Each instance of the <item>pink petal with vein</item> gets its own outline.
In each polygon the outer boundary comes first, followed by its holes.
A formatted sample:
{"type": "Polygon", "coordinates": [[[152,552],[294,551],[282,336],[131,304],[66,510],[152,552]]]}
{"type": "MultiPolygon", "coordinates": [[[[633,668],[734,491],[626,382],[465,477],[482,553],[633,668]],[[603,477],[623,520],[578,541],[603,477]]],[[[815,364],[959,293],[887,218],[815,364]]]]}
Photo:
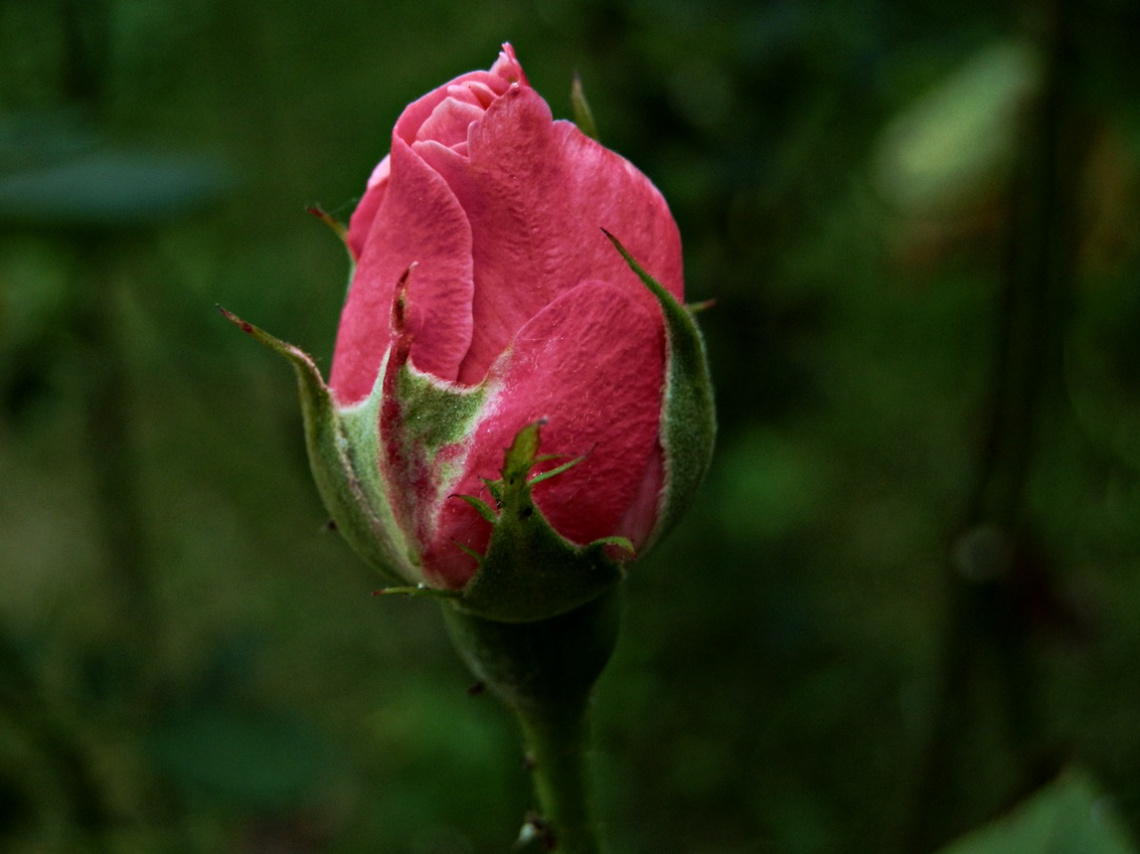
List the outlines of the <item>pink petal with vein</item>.
{"type": "Polygon", "coordinates": [[[471,235],[467,217],[447,185],[402,140],[394,139],[391,157],[391,178],[360,249],[358,261],[341,319],[329,383],[339,404],[350,405],[369,395],[376,380],[382,356],[389,343],[391,311],[395,285],[403,271],[415,262],[408,289],[408,328],[413,338],[410,360],[420,369],[446,380],[454,380],[471,339],[472,260],[471,235]]]}
{"type": "Polygon", "coordinates": [[[474,338],[458,377],[465,384],[478,383],[520,327],[559,295],[591,277],[607,281],[628,290],[649,309],[655,302],[602,233],[603,227],[616,235],[644,267],[678,298],[683,294],[680,236],[664,200],[652,183],[627,161],[582,134],[569,122],[552,122],[548,106],[532,89],[515,86],[491,105],[481,121],[471,126],[467,157],[453,150],[416,144],[423,158],[446,180],[471,221],[474,252],[474,338]]]}
{"type": "MultiPolygon", "coordinates": [[[[508,354],[491,369],[491,382],[497,393],[489,415],[479,425],[465,474],[453,492],[490,499],[481,479],[499,477],[504,453],[520,427],[544,417],[540,453],[561,455],[540,467],[544,471],[578,457],[584,457],[576,466],[534,487],[534,499],[550,523],[566,538],[581,545],[610,535],[624,535],[639,545],[651,531],[662,482],[659,424],[664,381],[665,339],[659,308],[648,308],[627,290],[601,281],[590,281],[563,294],[521,328],[508,354]]],[[[475,570],[474,561],[453,544],[457,541],[481,553],[486,550],[491,528],[468,503],[454,497],[444,502],[435,535],[423,554],[430,578],[449,587],[463,586],[475,570]]]]}

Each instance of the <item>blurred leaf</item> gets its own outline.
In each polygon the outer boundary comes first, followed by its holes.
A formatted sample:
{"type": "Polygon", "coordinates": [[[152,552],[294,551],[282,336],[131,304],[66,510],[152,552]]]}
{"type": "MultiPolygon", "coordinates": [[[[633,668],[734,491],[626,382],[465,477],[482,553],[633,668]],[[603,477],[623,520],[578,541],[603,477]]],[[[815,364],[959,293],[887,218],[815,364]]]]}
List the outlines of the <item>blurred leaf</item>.
{"type": "Polygon", "coordinates": [[[228,805],[267,808],[289,805],[302,798],[333,765],[333,749],[320,733],[299,718],[269,714],[256,714],[220,705],[203,705],[188,710],[155,733],[151,741],[151,749],[158,764],[185,789],[228,805]]]}
{"type": "Polygon", "coordinates": [[[518,741],[506,714],[490,696],[467,697],[450,678],[439,685],[430,680],[416,679],[409,673],[399,692],[390,693],[371,718],[367,743],[371,754],[381,758],[398,784],[385,788],[384,797],[372,805],[372,817],[393,840],[442,822],[452,821],[469,833],[477,829],[464,820],[464,816],[481,816],[480,832],[490,838],[501,838],[521,816],[528,782],[520,764],[510,759],[521,754],[518,741]]]}
{"type": "Polygon", "coordinates": [[[595,140],[599,139],[595,118],[588,102],[579,76],[575,74],[573,78],[571,92],[571,100],[574,122],[585,135],[595,140]]]}
{"type": "Polygon", "coordinates": [[[779,537],[810,521],[818,508],[825,486],[821,467],[794,437],[789,437],[769,428],[754,428],[721,451],[714,475],[715,496],[718,500],[718,514],[726,532],[745,543],[779,537]]]}
{"type": "Polygon", "coordinates": [[[63,108],[31,113],[0,115],[0,176],[90,153],[105,141],[103,136],[90,127],[79,110],[63,108]]]}
{"type": "Polygon", "coordinates": [[[1022,804],[1007,816],[943,849],[942,854],[1081,854],[1134,854],[1137,850],[1128,838],[1122,822],[1116,814],[1108,798],[1101,794],[1091,780],[1081,772],[1069,772],[1022,804]]]}
{"type": "Polygon", "coordinates": [[[108,150],[82,155],[0,176],[0,224],[48,227],[135,227],[190,213],[217,199],[224,190],[225,176],[220,166],[210,160],[108,150]]]}
{"type": "Polygon", "coordinates": [[[1029,45],[1018,41],[1004,41],[987,47],[899,116],[883,131],[874,167],[876,184],[885,199],[903,213],[922,216],[956,212],[985,194],[1012,163],[1021,111],[1041,83],[1041,59],[1029,45]]]}

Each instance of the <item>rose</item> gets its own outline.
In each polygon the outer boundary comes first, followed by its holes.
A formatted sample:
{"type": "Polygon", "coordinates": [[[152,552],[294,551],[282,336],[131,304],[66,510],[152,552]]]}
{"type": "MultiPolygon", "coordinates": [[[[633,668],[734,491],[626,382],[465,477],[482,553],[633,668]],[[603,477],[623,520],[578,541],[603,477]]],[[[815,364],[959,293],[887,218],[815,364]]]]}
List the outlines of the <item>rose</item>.
{"type": "Polygon", "coordinates": [[[509,44],[489,72],[466,73],[407,106],[395,125],[389,155],[376,166],[345,237],[355,266],[341,320],[327,390],[304,354],[278,343],[300,370],[314,472],[329,509],[352,545],[391,577],[458,595],[463,606],[497,618],[535,620],[586,602],[620,577],[620,566],[656,540],[685,504],[707,466],[712,440],[712,408],[700,335],[680,301],[683,287],[680,236],[663,197],[643,174],[566,121],[553,121],[548,105],[528,84],[509,44]]]}
{"type": "MultiPolygon", "coordinates": [[[[392,134],[391,153],[376,167],[347,231],[321,213],[344,237],[355,264],[327,385],[310,356],[225,312],[234,322],[292,362],[298,378],[310,460],[319,491],[339,530],[356,552],[396,585],[385,592],[428,593],[451,600],[442,608],[453,641],[474,674],[520,716],[541,816],[530,816],[519,839],[538,834],[544,846],[579,854],[600,850],[589,812],[585,741],[589,694],[617,643],[620,598],[611,592],[630,560],[644,552],[675,522],[710,464],[715,424],[704,346],[691,312],[682,305],[681,241],[665,201],[644,175],[567,122],[554,122],[546,103],[531,89],[508,44],[490,71],[465,74],[406,107],[392,134]]],[[[578,92],[574,110],[588,116],[578,92]]]]}

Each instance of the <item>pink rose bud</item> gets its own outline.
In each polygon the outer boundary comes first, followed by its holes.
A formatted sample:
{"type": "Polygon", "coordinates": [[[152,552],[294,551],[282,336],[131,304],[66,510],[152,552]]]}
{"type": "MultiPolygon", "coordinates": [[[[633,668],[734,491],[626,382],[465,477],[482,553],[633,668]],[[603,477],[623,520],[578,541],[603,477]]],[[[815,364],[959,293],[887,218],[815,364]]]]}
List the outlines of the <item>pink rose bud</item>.
{"type": "Polygon", "coordinates": [[[554,121],[547,103],[531,88],[509,44],[489,71],[464,74],[407,106],[395,125],[389,154],[375,169],[347,230],[347,245],[356,264],[343,311],[327,389],[301,351],[269,339],[299,367],[313,469],[327,505],[350,544],[391,579],[455,595],[459,606],[493,619],[528,620],[553,616],[596,597],[620,578],[622,566],[661,536],[690,498],[708,466],[714,431],[712,401],[702,340],[683,299],[682,260],[679,231],[661,194],[639,170],[565,121],[554,121]]]}

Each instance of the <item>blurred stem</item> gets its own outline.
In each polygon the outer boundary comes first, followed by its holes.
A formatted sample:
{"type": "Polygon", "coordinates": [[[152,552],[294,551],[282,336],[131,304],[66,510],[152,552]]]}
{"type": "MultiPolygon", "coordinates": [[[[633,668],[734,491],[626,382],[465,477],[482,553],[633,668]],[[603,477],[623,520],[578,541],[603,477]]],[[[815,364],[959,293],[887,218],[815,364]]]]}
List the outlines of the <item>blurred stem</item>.
{"type": "Polygon", "coordinates": [[[971,686],[987,656],[995,667],[1015,765],[1015,793],[1032,788],[1043,777],[1034,657],[1028,646],[1030,628],[1013,573],[1017,559],[1019,526],[1025,522],[1024,493],[1041,418],[1042,394],[1059,375],[1065,303],[1076,273],[1078,172],[1084,158],[1071,95],[1076,73],[1066,0],[1046,0],[1035,9],[1042,25],[1043,81],[1039,99],[1024,125],[1023,141],[1011,187],[1007,267],[998,313],[992,378],[987,398],[986,432],[957,550],[947,563],[948,609],[943,635],[943,653],[928,739],[921,759],[901,849],[912,854],[931,851],[965,828],[961,806],[970,779],[957,759],[971,719],[971,686]],[[989,538],[993,548],[989,555],[971,554],[968,569],[961,552],[989,538]]]}
{"type": "MultiPolygon", "coordinates": [[[[95,516],[111,578],[108,586],[117,596],[115,621],[124,645],[112,650],[106,660],[85,660],[83,665],[99,665],[98,677],[113,676],[114,682],[106,696],[113,697],[124,710],[136,716],[145,714],[138,664],[156,638],[143,550],[142,517],[126,405],[126,372],[117,334],[116,263],[122,247],[101,234],[82,234],[74,238],[82,274],[78,279],[72,320],[74,332],[83,345],[83,418],[95,492],[95,516]]],[[[16,641],[0,628],[0,712],[51,770],[85,846],[94,852],[108,850],[107,833],[117,824],[89,751],[38,684],[16,641]]],[[[80,713],[86,718],[93,711],[85,707],[80,713]]]]}
{"type": "MultiPolygon", "coordinates": [[[[92,469],[96,519],[110,576],[110,588],[118,597],[119,623],[126,648],[125,660],[114,662],[121,670],[115,674],[138,688],[137,665],[157,639],[150,577],[145,562],[146,535],[139,486],[139,472],[132,433],[127,355],[123,352],[120,309],[124,280],[124,261],[136,240],[125,231],[98,229],[71,232],[82,273],[75,298],[75,329],[86,350],[84,400],[87,449],[92,469]]],[[[62,94],[67,102],[86,108],[94,119],[101,118],[105,105],[111,37],[109,0],[58,0],[65,45],[62,94]]],[[[128,697],[126,707],[138,707],[138,697],[128,697]]]]}
{"type": "Polygon", "coordinates": [[[442,606],[455,647],[478,678],[485,682],[517,715],[522,728],[541,815],[528,823],[548,848],[564,854],[597,854],[601,851],[591,813],[587,761],[589,696],[616,645],[621,611],[620,596],[616,588],[581,607],[551,619],[527,623],[507,623],[483,619],[446,604],[442,606]]]}
{"type": "Polygon", "coordinates": [[[102,112],[110,38],[110,18],[107,0],[61,0],[60,14],[66,46],[63,67],[63,86],[66,102],[86,108],[94,114],[91,118],[98,118],[102,112]]]}
{"type": "Polygon", "coordinates": [[[156,642],[151,585],[145,557],[146,531],[138,488],[139,476],[129,414],[129,381],[119,321],[121,243],[95,236],[80,243],[80,260],[87,273],[79,298],[77,327],[89,354],[86,367],[86,418],[88,453],[93,469],[97,519],[114,590],[119,597],[120,621],[129,653],[133,658],[156,642]]]}

